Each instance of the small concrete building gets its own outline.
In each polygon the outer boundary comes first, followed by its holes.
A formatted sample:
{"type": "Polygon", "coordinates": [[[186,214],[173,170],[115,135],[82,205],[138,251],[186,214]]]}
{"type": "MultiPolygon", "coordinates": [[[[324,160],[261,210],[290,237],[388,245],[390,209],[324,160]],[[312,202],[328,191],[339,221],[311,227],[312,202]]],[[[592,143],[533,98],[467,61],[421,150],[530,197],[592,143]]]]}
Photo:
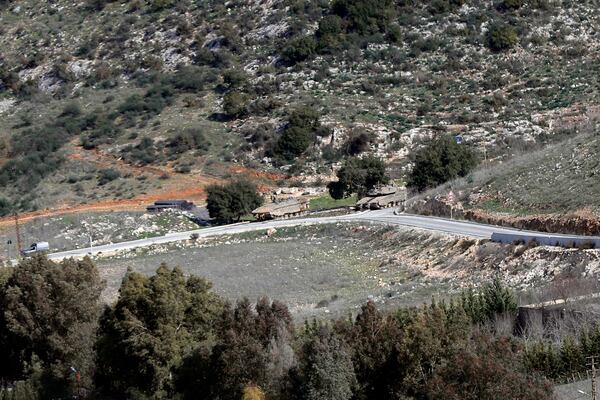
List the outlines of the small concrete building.
{"type": "Polygon", "coordinates": [[[309,208],[309,201],[305,198],[299,198],[297,199],[290,199],[282,202],[266,204],[252,211],[252,213],[257,220],[282,219],[302,215],[308,212],[309,208]]]}
{"type": "Polygon", "coordinates": [[[367,209],[372,209],[370,210],[399,206],[403,206],[407,198],[407,190],[403,187],[398,187],[390,185],[376,187],[369,191],[366,196],[360,199],[356,204],[356,210],[367,209]]]}

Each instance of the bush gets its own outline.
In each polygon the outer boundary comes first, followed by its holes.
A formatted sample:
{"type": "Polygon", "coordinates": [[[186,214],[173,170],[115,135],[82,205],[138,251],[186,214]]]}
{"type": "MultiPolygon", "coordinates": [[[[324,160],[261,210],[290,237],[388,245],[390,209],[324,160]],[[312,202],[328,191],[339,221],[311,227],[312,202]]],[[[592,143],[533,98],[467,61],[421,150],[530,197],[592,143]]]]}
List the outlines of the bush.
{"type": "Polygon", "coordinates": [[[488,46],[491,50],[496,52],[508,50],[518,43],[518,35],[514,28],[508,25],[500,24],[496,24],[491,26],[488,32],[487,37],[487,42],[488,46]]]}
{"type": "Polygon", "coordinates": [[[373,135],[365,132],[360,133],[351,135],[347,140],[342,146],[343,150],[347,155],[354,156],[367,151],[374,138],[373,135]]]}
{"type": "Polygon", "coordinates": [[[452,136],[444,135],[430,141],[421,149],[416,153],[414,165],[408,180],[408,185],[417,189],[422,190],[426,188],[433,187],[455,178],[465,176],[477,165],[477,158],[474,152],[467,146],[463,144],[457,144],[452,136]]]}
{"type": "Polygon", "coordinates": [[[107,183],[115,180],[121,177],[121,176],[120,172],[114,169],[108,168],[110,169],[104,169],[99,171],[98,174],[98,183],[99,185],[103,185],[107,183]]]}
{"type": "Polygon", "coordinates": [[[348,31],[352,32],[356,32],[362,35],[371,35],[377,33],[385,33],[396,15],[395,5],[393,0],[335,0],[332,5],[332,12],[347,21],[348,31]]]}
{"type": "Polygon", "coordinates": [[[499,4],[498,8],[502,10],[515,10],[523,6],[524,4],[524,0],[504,0],[499,4]]]}
{"type": "Polygon", "coordinates": [[[6,198],[0,197],[0,217],[10,214],[11,210],[11,203],[6,198]]]}
{"type": "Polygon", "coordinates": [[[169,140],[167,146],[172,154],[180,154],[192,150],[198,150],[201,152],[207,151],[209,147],[209,143],[202,132],[199,128],[189,128],[186,129],[169,140]]]}
{"type": "Polygon", "coordinates": [[[289,114],[288,123],[286,129],[275,145],[274,151],[275,155],[289,161],[303,154],[315,140],[317,134],[326,134],[326,131],[322,130],[319,120],[320,114],[315,108],[308,106],[303,106],[297,108],[289,114]]]}
{"type": "Polygon", "coordinates": [[[314,55],[316,51],[316,43],[313,37],[309,36],[305,36],[298,38],[290,40],[283,50],[282,56],[285,61],[289,63],[295,63],[300,62],[306,60],[314,55]]]}
{"type": "Polygon", "coordinates": [[[309,130],[297,127],[290,127],[282,134],[277,143],[274,150],[276,155],[278,155],[289,161],[303,154],[314,141],[314,135],[309,130]]]}
{"type": "Polygon", "coordinates": [[[225,114],[232,118],[239,118],[247,114],[247,109],[249,100],[247,95],[236,91],[232,91],[227,93],[224,97],[223,106],[223,110],[225,114]]]}

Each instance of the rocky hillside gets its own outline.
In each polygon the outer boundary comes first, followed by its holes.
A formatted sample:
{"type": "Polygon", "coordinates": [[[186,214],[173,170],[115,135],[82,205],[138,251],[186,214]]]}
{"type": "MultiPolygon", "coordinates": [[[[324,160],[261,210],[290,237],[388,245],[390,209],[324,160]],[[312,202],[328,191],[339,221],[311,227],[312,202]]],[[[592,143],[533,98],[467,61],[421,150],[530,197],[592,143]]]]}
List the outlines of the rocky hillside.
{"type": "Polygon", "coordinates": [[[447,200],[447,193],[452,190],[456,194],[455,215],[469,219],[542,231],[600,235],[600,182],[598,178],[600,167],[597,155],[600,150],[600,137],[595,126],[592,133],[581,134],[541,149],[524,152],[506,162],[495,161],[481,167],[466,178],[455,180],[414,198],[410,206],[411,211],[429,214],[448,215],[450,206],[447,200]]]}
{"type": "Polygon", "coordinates": [[[305,181],[325,181],[343,157],[371,151],[387,159],[394,178],[402,178],[411,167],[411,154],[424,138],[443,133],[460,134],[488,158],[502,157],[512,149],[572,134],[591,118],[599,99],[599,7],[592,1],[514,0],[485,1],[475,0],[337,0],[333,2],[310,0],[193,1],[189,0],[56,0],[45,2],[30,0],[0,0],[0,190],[10,206],[25,210],[111,198],[131,198],[166,187],[189,187],[190,180],[229,176],[232,165],[302,176],[305,181]]]}

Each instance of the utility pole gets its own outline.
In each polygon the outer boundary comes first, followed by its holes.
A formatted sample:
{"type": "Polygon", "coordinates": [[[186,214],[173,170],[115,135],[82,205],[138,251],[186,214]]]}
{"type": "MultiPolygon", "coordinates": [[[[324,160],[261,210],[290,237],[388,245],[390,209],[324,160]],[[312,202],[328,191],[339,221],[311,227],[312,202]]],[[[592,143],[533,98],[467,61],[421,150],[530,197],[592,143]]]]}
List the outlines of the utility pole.
{"type": "Polygon", "coordinates": [[[591,367],[591,385],[592,391],[591,396],[592,400],[596,400],[597,399],[596,380],[596,360],[594,356],[590,356],[592,357],[587,357],[588,363],[587,365],[591,367]]]}
{"type": "Polygon", "coordinates": [[[17,245],[17,257],[19,257],[22,247],[22,246],[19,223],[18,214],[19,213],[15,213],[14,216],[17,245]]]}

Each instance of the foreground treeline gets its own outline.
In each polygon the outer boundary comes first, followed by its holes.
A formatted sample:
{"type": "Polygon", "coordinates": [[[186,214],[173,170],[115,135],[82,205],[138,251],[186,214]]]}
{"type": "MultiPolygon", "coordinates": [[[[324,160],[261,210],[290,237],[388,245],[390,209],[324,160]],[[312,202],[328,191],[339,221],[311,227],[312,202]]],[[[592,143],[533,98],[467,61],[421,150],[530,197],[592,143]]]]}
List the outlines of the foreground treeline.
{"type": "Polygon", "coordinates": [[[468,292],[454,303],[435,303],[416,309],[403,309],[391,314],[382,313],[372,302],[366,303],[356,317],[324,322],[313,321],[296,327],[285,304],[261,299],[255,305],[244,299],[233,306],[212,292],[210,283],[198,277],[185,277],[181,270],[160,266],[152,278],[130,271],[123,280],[116,303],[103,309],[100,299],[103,284],[95,267],[89,259],[79,261],[67,260],[57,264],[41,256],[21,262],[15,269],[3,269],[0,278],[0,378],[3,386],[0,399],[27,399],[66,398],[74,395],[115,399],[308,399],[312,400],[381,399],[552,399],[552,383],[533,370],[544,371],[532,364],[532,353],[527,351],[522,341],[495,333],[490,322],[502,314],[514,312],[516,307],[513,295],[496,281],[480,293],[468,292]]]}

